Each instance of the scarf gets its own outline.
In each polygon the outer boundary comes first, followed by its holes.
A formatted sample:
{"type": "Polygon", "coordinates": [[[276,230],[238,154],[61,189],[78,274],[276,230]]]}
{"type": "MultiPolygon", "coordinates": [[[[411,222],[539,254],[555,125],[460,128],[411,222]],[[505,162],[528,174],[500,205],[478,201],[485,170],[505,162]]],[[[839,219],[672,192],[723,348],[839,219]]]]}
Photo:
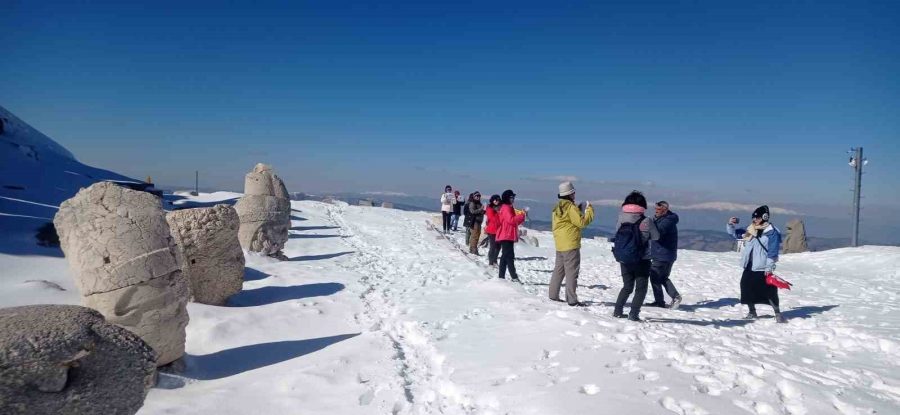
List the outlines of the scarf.
{"type": "Polygon", "coordinates": [[[769,226],[770,223],[764,222],[758,225],[752,224],[748,226],[743,236],[743,240],[749,242],[755,237],[761,234],[761,232],[769,226]]]}

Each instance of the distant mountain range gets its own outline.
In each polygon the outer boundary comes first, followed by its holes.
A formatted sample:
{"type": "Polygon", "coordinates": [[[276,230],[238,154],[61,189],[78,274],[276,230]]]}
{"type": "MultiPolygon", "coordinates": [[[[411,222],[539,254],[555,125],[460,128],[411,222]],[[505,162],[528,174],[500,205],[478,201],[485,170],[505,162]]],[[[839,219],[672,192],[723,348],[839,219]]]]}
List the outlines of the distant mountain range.
{"type": "MultiPolygon", "coordinates": [[[[721,252],[733,249],[734,241],[725,231],[725,224],[730,216],[737,216],[749,221],[749,212],[743,213],[726,210],[717,204],[706,209],[702,206],[693,206],[679,213],[679,248],[704,251],[721,252]]],[[[775,213],[775,224],[784,231],[784,223],[793,218],[801,218],[805,223],[807,231],[807,242],[811,251],[819,251],[849,246],[849,224],[846,231],[838,227],[834,219],[813,216],[793,215],[775,213]]],[[[356,205],[361,200],[371,200],[378,205],[383,201],[388,201],[394,204],[395,209],[410,211],[438,211],[437,199],[424,197],[395,194],[389,195],[377,195],[362,193],[345,192],[331,194],[311,195],[303,194],[303,199],[322,200],[328,197],[356,205]]],[[[601,206],[595,205],[596,215],[595,223],[584,231],[584,238],[611,237],[618,213],[618,207],[605,205],[601,206]]],[[[900,245],[900,227],[882,224],[878,232],[870,227],[862,230],[863,244],[900,245]],[[891,228],[895,232],[886,232],[885,227],[891,228]],[[868,237],[876,233],[879,237],[868,237]]],[[[530,201],[521,204],[531,207],[527,227],[538,230],[550,230],[549,217],[553,204],[537,201],[530,201]]]]}

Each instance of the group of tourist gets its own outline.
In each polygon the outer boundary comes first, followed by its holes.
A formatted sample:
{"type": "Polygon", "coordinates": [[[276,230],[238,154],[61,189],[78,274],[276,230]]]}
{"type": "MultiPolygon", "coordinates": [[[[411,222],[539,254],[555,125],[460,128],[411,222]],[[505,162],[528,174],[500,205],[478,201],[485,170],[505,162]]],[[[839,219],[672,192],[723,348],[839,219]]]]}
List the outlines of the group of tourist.
{"type": "Polygon", "coordinates": [[[511,190],[505,190],[501,195],[493,194],[485,206],[482,202],[482,194],[477,191],[470,194],[464,203],[459,195],[459,191],[455,191],[448,185],[441,197],[441,208],[443,219],[443,232],[447,233],[458,230],[452,225],[457,222],[461,212],[464,217],[463,225],[466,230],[466,242],[472,255],[480,255],[478,250],[482,229],[486,235],[486,243],[488,247],[488,262],[490,266],[499,268],[499,278],[505,279],[508,272],[511,281],[520,282],[515,267],[515,255],[514,248],[519,239],[519,227],[525,220],[527,211],[514,208],[516,194],[511,190]]]}
{"type": "MultiPolygon", "coordinates": [[[[679,218],[666,201],[657,201],[652,217],[645,214],[648,207],[645,196],[640,191],[633,191],[624,198],[616,225],[612,251],[619,265],[623,283],[614,305],[613,316],[639,322],[649,283],[654,299],[648,306],[678,309],[683,299],[669,276],[677,256],[679,218]],[[634,294],[627,315],[624,309],[627,300],[634,294]],[[672,301],[666,304],[665,295],[672,301]]],[[[448,233],[457,229],[456,224],[461,213],[465,216],[466,240],[471,254],[477,255],[482,229],[487,236],[488,264],[499,268],[498,278],[504,279],[508,271],[512,281],[520,282],[515,267],[515,244],[519,238],[518,227],[525,221],[527,211],[514,208],[516,194],[511,190],[492,196],[486,206],[481,203],[481,194],[476,191],[465,201],[448,184],[441,199],[444,226],[443,232],[448,233]]],[[[757,319],[756,304],[767,304],[774,308],[776,322],[785,322],[779,307],[778,288],[771,283],[781,244],[780,231],[770,223],[770,210],[764,205],[753,211],[751,224],[745,229],[736,228],[738,218],[730,217],[726,229],[729,234],[741,238],[745,247],[742,251],[741,303],[748,306],[747,319],[757,319]]],[[[596,214],[590,202],[576,203],[574,184],[563,181],[558,188],[558,201],[551,213],[551,224],[556,250],[555,266],[549,284],[549,298],[573,306],[586,306],[577,298],[577,282],[580,272],[582,231],[592,223],[596,214]],[[565,300],[560,299],[560,292],[565,280],[565,300]]]]}

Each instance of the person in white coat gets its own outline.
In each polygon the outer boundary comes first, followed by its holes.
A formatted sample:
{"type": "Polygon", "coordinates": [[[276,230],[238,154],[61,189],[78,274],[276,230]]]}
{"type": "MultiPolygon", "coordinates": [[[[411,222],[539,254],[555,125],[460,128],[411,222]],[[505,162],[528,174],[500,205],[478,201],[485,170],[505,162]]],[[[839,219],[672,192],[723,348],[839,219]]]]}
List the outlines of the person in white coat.
{"type": "Polygon", "coordinates": [[[451,219],[453,211],[453,207],[457,200],[450,185],[446,185],[444,192],[441,196],[440,200],[443,223],[443,231],[445,234],[450,232],[451,226],[451,219]]]}

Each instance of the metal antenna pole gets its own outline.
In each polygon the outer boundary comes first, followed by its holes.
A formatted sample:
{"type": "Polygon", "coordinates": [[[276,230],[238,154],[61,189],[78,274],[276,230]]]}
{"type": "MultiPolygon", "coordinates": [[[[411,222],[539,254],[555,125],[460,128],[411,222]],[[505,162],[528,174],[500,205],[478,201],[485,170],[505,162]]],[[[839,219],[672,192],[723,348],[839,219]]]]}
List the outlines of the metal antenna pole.
{"type": "Polygon", "coordinates": [[[859,246],[859,234],[860,212],[861,186],[862,171],[864,163],[862,146],[854,149],[854,178],[852,223],[851,246],[855,247],[859,246]]]}
{"type": "Polygon", "coordinates": [[[195,193],[199,195],[199,171],[195,171],[195,193]]]}

